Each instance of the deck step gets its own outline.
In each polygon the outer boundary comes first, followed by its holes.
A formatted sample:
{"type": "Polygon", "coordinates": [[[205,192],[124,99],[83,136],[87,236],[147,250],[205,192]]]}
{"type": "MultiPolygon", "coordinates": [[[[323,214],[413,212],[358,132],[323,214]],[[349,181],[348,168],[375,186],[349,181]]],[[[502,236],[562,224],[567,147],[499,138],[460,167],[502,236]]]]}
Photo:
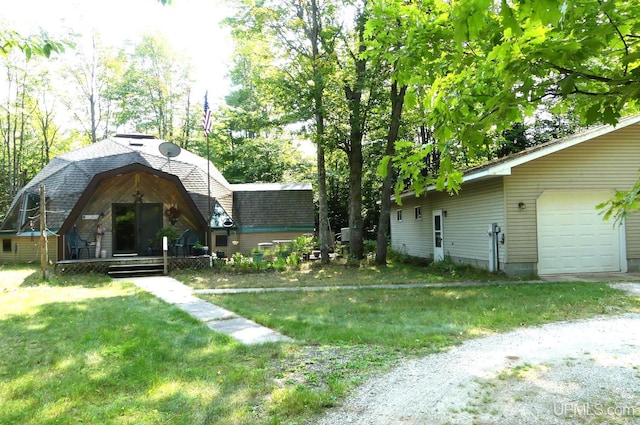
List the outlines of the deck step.
{"type": "Polygon", "coordinates": [[[157,275],[162,275],[164,272],[164,265],[161,263],[133,263],[129,264],[118,264],[110,265],[109,268],[108,275],[115,277],[144,276],[157,275]]]}

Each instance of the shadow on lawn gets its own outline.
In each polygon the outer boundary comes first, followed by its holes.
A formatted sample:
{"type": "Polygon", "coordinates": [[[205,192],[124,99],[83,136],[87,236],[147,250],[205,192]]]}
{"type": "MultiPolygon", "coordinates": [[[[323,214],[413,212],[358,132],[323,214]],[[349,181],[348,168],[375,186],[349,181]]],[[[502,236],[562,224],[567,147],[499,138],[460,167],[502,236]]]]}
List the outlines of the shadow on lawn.
{"type": "Polygon", "coordinates": [[[269,372],[268,364],[283,354],[281,345],[266,345],[248,348],[233,341],[226,336],[214,333],[194,319],[144,293],[55,302],[39,304],[26,314],[7,315],[0,322],[0,374],[3,384],[0,388],[0,423],[111,423],[115,421],[131,423],[224,423],[232,416],[237,419],[254,417],[254,405],[259,404],[269,372]]]}

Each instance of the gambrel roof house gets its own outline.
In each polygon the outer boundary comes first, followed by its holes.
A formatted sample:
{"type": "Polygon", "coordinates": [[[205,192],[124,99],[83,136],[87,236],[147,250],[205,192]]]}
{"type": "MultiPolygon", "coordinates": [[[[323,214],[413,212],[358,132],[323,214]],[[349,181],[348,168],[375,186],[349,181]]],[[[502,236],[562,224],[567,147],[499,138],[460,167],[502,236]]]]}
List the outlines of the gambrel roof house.
{"type": "Polygon", "coordinates": [[[628,190],[637,181],[640,164],[640,114],[620,120],[617,126],[600,126],[490,162],[469,170],[464,174],[462,188],[456,196],[432,189],[418,198],[413,192],[404,193],[392,209],[391,224],[391,241],[393,249],[412,256],[436,259],[450,258],[455,261],[504,272],[512,275],[640,271],[640,214],[632,214],[619,226],[604,220],[596,205],[611,198],[617,190],[628,190]]]}
{"type": "Polygon", "coordinates": [[[156,235],[161,228],[174,226],[180,235],[188,235],[193,239],[179,244],[185,250],[197,242],[210,247],[211,252],[222,251],[227,255],[237,252],[248,252],[259,243],[293,239],[302,234],[313,232],[315,220],[311,183],[231,185],[212,163],[184,149],[147,135],[132,134],[116,136],[57,156],[18,193],[0,227],[3,249],[0,253],[0,263],[11,262],[39,261],[39,219],[37,219],[41,185],[45,186],[48,234],[61,236],[49,240],[49,253],[52,261],[69,259],[71,255],[65,235],[74,234],[95,246],[96,236],[101,233],[100,252],[80,253],[81,258],[104,253],[108,256],[157,254],[161,248],[156,235]],[[161,146],[172,146],[173,152],[162,151],[161,146]]]}

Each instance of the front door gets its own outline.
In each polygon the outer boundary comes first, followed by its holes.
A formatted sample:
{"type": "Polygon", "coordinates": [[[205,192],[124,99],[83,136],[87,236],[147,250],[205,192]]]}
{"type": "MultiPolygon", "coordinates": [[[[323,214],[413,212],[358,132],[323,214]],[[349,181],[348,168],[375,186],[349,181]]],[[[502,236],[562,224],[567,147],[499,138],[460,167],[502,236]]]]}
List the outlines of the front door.
{"type": "Polygon", "coordinates": [[[443,217],[442,210],[433,210],[433,230],[434,252],[434,261],[436,262],[445,260],[444,259],[443,230],[443,217]]]}
{"type": "Polygon", "coordinates": [[[150,203],[146,204],[138,203],[130,204],[113,204],[113,239],[114,254],[119,255],[148,255],[148,246],[153,249],[154,253],[161,249],[158,242],[155,237],[156,233],[162,228],[162,204],[150,203]]]}

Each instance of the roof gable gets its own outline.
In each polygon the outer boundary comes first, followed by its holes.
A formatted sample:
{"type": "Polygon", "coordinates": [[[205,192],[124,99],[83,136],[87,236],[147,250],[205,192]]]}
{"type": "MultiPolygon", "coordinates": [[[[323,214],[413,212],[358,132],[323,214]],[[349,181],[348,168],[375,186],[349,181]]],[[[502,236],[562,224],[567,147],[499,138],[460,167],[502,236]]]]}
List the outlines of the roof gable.
{"type": "MultiPolygon", "coordinates": [[[[129,165],[138,164],[175,177],[180,180],[191,197],[202,211],[207,211],[209,192],[212,198],[226,198],[232,195],[231,186],[215,166],[208,161],[184,149],[175,157],[168,159],[159,150],[159,145],[164,141],[150,137],[121,136],[111,138],[59,155],[52,160],[30,181],[21,189],[12,202],[7,217],[11,216],[13,210],[17,208],[26,193],[39,193],[39,186],[44,183],[49,201],[48,207],[59,212],[50,218],[50,228],[59,228],[76,204],[95,176],[129,165]]],[[[2,228],[7,230],[16,224],[3,223],[2,228]]]]}
{"type": "MultiPolygon", "coordinates": [[[[615,126],[611,125],[602,125],[593,127],[563,138],[553,140],[544,144],[538,145],[502,158],[496,159],[466,170],[463,175],[462,183],[493,177],[511,175],[513,168],[588,141],[632,125],[640,123],[640,114],[626,117],[620,120],[615,126]]],[[[401,194],[400,198],[404,198],[416,195],[414,191],[408,191],[401,194]]],[[[427,188],[427,192],[436,190],[436,186],[431,186],[427,188]]],[[[391,199],[395,199],[394,195],[391,199]]]]}
{"type": "Polygon", "coordinates": [[[620,129],[640,122],[640,114],[622,118],[616,126],[608,125],[604,125],[593,127],[563,138],[554,140],[544,144],[536,146],[478,166],[465,171],[463,178],[463,182],[470,181],[485,177],[511,175],[512,168],[533,161],[537,159],[585,142],[620,129]]]}

